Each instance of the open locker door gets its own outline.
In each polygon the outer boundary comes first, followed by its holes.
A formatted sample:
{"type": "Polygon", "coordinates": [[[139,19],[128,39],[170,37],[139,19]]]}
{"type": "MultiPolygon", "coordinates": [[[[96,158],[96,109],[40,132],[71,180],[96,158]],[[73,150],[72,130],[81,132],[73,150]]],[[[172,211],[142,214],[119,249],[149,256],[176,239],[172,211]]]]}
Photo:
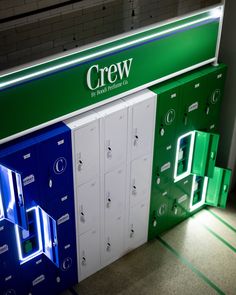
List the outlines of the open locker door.
{"type": "Polygon", "coordinates": [[[23,229],[28,230],[28,223],[24,200],[23,186],[22,185],[21,174],[4,166],[0,164],[0,219],[5,219],[17,225],[23,229]]]}
{"type": "Polygon", "coordinates": [[[192,174],[203,177],[212,177],[214,170],[219,139],[219,135],[215,134],[197,131],[192,131],[185,134],[178,138],[177,142],[176,157],[175,163],[174,178],[175,182],[176,182],[192,174]]]}
{"type": "Polygon", "coordinates": [[[218,207],[225,208],[227,200],[229,189],[230,184],[231,172],[230,170],[217,167],[215,167],[214,170],[214,174],[212,178],[209,178],[208,183],[206,194],[206,199],[205,203],[208,205],[218,207]]]}

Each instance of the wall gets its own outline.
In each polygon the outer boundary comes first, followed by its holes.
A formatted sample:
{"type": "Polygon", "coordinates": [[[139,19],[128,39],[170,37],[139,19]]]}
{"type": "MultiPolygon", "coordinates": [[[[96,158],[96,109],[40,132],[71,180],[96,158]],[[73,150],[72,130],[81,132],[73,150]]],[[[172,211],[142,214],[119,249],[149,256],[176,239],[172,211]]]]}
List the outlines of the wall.
{"type": "Polygon", "coordinates": [[[219,154],[219,163],[222,165],[228,165],[229,168],[233,169],[232,188],[236,183],[236,95],[235,97],[236,89],[236,46],[236,40],[235,36],[236,20],[235,14],[236,8],[236,0],[226,0],[225,16],[224,20],[222,38],[220,52],[220,60],[228,64],[229,66],[228,74],[226,83],[226,87],[221,116],[220,126],[221,138],[219,154]]]}
{"type": "Polygon", "coordinates": [[[0,0],[0,70],[9,68],[44,57],[78,47],[96,41],[148,25],[212,5],[222,2],[218,0],[130,0],[38,0],[0,0]]]}

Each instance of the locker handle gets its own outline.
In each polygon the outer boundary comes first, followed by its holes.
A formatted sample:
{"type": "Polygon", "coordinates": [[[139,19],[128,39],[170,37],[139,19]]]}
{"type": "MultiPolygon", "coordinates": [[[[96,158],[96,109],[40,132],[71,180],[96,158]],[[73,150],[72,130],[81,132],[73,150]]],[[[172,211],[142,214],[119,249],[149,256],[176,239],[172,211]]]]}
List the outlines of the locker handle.
{"type": "Polygon", "coordinates": [[[229,186],[225,185],[223,187],[224,192],[226,193],[228,191],[228,187],[229,186]]]}
{"type": "Polygon", "coordinates": [[[81,171],[82,170],[83,162],[82,160],[79,160],[78,169],[78,171],[81,171]]]}
{"type": "Polygon", "coordinates": [[[86,264],[86,258],[84,257],[82,257],[82,265],[85,266],[86,264]]]}
{"type": "Polygon", "coordinates": [[[206,115],[209,115],[210,109],[210,107],[208,103],[205,111],[206,113],[206,115]]]}
{"type": "Polygon", "coordinates": [[[51,178],[49,180],[49,188],[52,188],[53,184],[53,182],[51,178]]]}
{"type": "Polygon", "coordinates": [[[134,146],[137,146],[138,144],[138,140],[139,138],[137,134],[134,136],[134,146]]]}
{"type": "Polygon", "coordinates": [[[212,159],[210,160],[215,160],[215,157],[216,153],[215,152],[211,152],[210,158],[212,159]]]}
{"type": "Polygon", "coordinates": [[[80,221],[84,223],[85,221],[84,213],[83,212],[79,213],[81,214],[80,220],[82,220],[80,221]]]}
{"type": "Polygon", "coordinates": [[[131,238],[133,238],[134,234],[134,230],[132,229],[131,228],[130,237],[131,238]]]}
{"type": "Polygon", "coordinates": [[[137,189],[135,185],[133,185],[132,193],[133,195],[137,195],[137,189]]]}
{"type": "Polygon", "coordinates": [[[18,203],[19,207],[22,207],[24,205],[23,196],[24,195],[20,194],[18,196],[18,203]]]}
{"type": "Polygon", "coordinates": [[[111,251],[111,244],[109,243],[107,243],[107,249],[106,247],[107,252],[111,251]]]}
{"type": "Polygon", "coordinates": [[[107,154],[107,158],[112,158],[112,150],[110,146],[108,146],[107,150],[108,148],[107,154]]]}
{"type": "Polygon", "coordinates": [[[186,112],[184,115],[184,125],[186,126],[188,121],[188,117],[186,112]]]}
{"type": "Polygon", "coordinates": [[[108,198],[107,201],[107,208],[110,208],[111,204],[111,198],[108,198]]]}

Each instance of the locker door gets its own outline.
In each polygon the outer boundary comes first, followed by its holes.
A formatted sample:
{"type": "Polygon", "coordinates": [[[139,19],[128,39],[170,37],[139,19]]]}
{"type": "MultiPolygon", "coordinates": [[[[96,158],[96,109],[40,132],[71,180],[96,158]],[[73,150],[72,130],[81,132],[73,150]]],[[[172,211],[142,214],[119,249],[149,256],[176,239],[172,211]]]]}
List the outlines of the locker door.
{"type": "Polygon", "coordinates": [[[181,133],[196,129],[200,129],[204,127],[200,119],[203,115],[204,111],[204,92],[207,86],[207,85],[200,71],[197,71],[186,75],[178,81],[181,83],[180,90],[181,99],[180,118],[180,127],[181,133]]]}
{"type": "Polygon", "coordinates": [[[204,119],[204,123],[207,128],[211,130],[213,130],[217,127],[219,120],[219,116],[221,103],[224,91],[224,86],[226,77],[227,67],[226,65],[222,64],[220,64],[220,65],[212,67],[208,67],[202,70],[202,74],[204,75],[204,79],[206,80],[207,86],[205,90],[205,100],[204,119]]]}
{"type": "Polygon", "coordinates": [[[41,190],[41,195],[42,197],[37,200],[40,206],[45,209],[47,205],[54,200],[62,197],[68,194],[71,194],[71,190],[73,190],[73,180],[72,159],[71,134],[69,128],[65,127],[59,130],[55,129],[55,134],[44,134],[39,140],[40,143],[37,145],[38,149],[38,163],[40,172],[41,190]]]}
{"type": "Polygon", "coordinates": [[[216,158],[218,147],[219,140],[219,136],[218,134],[214,134],[202,132],[197,131],[196,133],[195,131],[195,138],[193,156],[193,161],[192,166],[191,173],[200,176],[206,176],[211,177],[213,176],[216,158]]]}
{"type": "Polygon", "coordinates": [[[122,109],[104,117],[104,122],[105,136],[104,141],[105,145],[104,149],[105,149],[104,153],[105,163],[105,171],[107,172],[118,167],[121,163],[125,161],[127,152],[126,150],[127,140],[127,109],[122,109]]]}
{"type": "Polygon", "coordinates": [[[147,205],[146,203],[142,203],[130,209],[129,223],[128,242],[128,248],[131,249],[135,248],[146,242],[147,238],[147,223],[148,219],[147,212],[147,205]]]}
{"type": "Polygon", "coordinates": [[[74,131],[75,146],[76,176],[77,181],[77,185],[80,185],[92,179],[98,175],[99,171],[99,131],[98,120],[89,124],[74,131]]]}
{"type": "Polygon", "coordinates": [[[103,253],[104,264],[114,257],[119,257],[123,251],[123,229],[124,225],[125,195],[125,168],[121,167],[105,175],[105,194],[104,198],[105,210],[105,231],[103,247],[102,251],[103,253]]]}
{"type": "Polygon", "coordinates": [[[98,230],[95,228],[79,236],[79,267],[80,271],[79,280],[81,281],[94,273],[100,269],[100,256],[99,237],[98,230]]]}
{"type": "Polygon", "coordinates": [[[230,181],[231,175],[231,171],[226,169],[218,168],[220,167],[215,167],[214,172],[213,178],[209,178],[208,183],[206,195],[206,204],[213,206],[224,208],[226,207],[227,198],[229,190],[230,181]]]}
{"type": "Polygon", "coordinates": [[[179,129],[178,131],[179,124],[178,119],[179,121],[180,97],[180,90],[179,92],[180,84],[176,81],[169,82],[165,82],[153,87],[152,89],[157,95],[157,109],[156,122],[155,141],[157,146],[163,146],[176,139],[178,135],[179,129]]]}
{"type": "Polygon", "coordinates": [[[150,153],[152,148],[152,141],[154,125],[155,103],[153,97],[140,103],[134,104],[132,108],[132,139],[131,147],[132,159],[135,159],[143,155],[150,153]]]}
{"type": "Polygon", "coordinates": [[[150,178],[151,176],[151,161],[150,156],[146,156],[135,160],[131,163],[131,172],[130,193],[130,206],[132,207],[144,200],[148,201],[149,199],[150,178]]]}
{"type": "Polygon", "coordinates": [[[79,234],[82,234],[95,227],[99,225],[99,208],[100,204],[99,199],[99,183],[97,179],[96,179],[89,182],[78,187],[77,191],[78,205],[78,209],[77,207],[78,212],[79,234]]]}
{"type": "Polygon", "coordinates": [[[28,229],[28,225],[25,205],[24,198],[23,188],[21,175],[15,171],[12,170],[0,164],[0,219],[5,218],[11,222],[25,229],[28,229]]]}

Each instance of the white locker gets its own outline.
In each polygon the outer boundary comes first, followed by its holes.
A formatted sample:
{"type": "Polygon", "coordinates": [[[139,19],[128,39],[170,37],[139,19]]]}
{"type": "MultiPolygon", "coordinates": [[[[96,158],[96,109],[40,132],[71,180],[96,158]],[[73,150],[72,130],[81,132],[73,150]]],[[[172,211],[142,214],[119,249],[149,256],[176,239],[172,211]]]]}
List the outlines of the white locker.
{"type": "Polygon", "coordinates": [[[129,221],[128,233],[127,237],[128,243],[127,242],[128,250],[131,250],[138,247],[147,241],[148,221],[148,206],[146,201],[146,203],[144,202],[132,208],[130,208],[129,221]]]}
{"type": "Polygon", "coordinates": [[[131,171],[129,197],[130,195],[130,207],[133,207],[143,201],[148,202],[149,200],[149,196],[151,180],[151,162],[150,155],[149,155],[137,159],[132,161],[131,164],[131,171]]]}
{"type": "Polygon", "coordinates": [[[102,144],[101,148],[105,149],[104,150],[104,160],[105,172],[109,172],[116,168],[122,163],[126,162],[127,146],[127,108],[125,104],[121,101],[117,101],[112,103],[105,107],[99,108],[98,114],[102,117],[101,122],[101,128],[103,132],[102,144]]]}
{"type": "Polygon", "coordinates": [[[74,152],[74,164],[75,168],[76,180],[77,186],[87,182],[95,177],[97,177],[99,173],[99,124],[98,115],[94,112],[89,112],[71,119],[64,122],[73,130],[74,152]]]}
{"type": "Polygon", "coordinates": [[[153,144],[153,136],[155,120],[155,101],[156,95],[149,91],[145,90],[137,94],[132,95],[124,99],[129,106],[130,106],[129,117],[130,122],[131,126],[131,130],[129,136],[130,143],[131,149],[131,158],[135,159],[141,156],[152,152],[153,144]]]}
{"type": "Polygon", "coordinates": [[[78,208],[77,207],[78,213],[78,220],[79,234],[85,233],[86,232],[97,226],[99,224],[100,214],[99,215],[100,207],[99,191],[100,187],[98,178],[87,183],[82,185],[77,188],[77,196],[78,200],[77,204],[78,208]]]}
{"type": "Polygon", "coordinates": [[[79,236],[79,259],[78,257],[79,262],[79,281],[81,281],[91,275],[97,271],[101,268],[100,253],[100,249],[99,242],[100,244],[99,236],[99,232],[97,229],[93,229],[79,236]]]}

